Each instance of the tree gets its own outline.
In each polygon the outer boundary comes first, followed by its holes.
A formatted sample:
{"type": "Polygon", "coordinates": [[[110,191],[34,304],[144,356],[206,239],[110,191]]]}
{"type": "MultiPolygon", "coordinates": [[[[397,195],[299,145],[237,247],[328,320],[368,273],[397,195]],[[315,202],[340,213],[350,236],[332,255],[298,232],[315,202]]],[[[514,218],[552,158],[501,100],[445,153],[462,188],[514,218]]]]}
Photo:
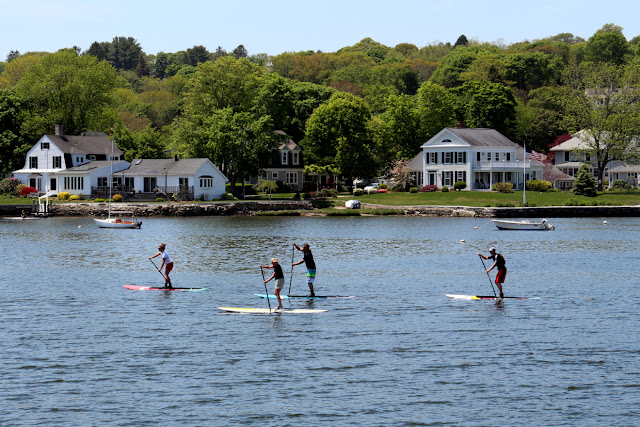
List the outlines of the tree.
{"type": "Polygon", "coordinates": [[[596,183],[592,173],[587,165],[583,165],[577,173],[572,192],[577,195],[583,195],[589,197],[597,197],[596,183]]]}
{"type": "Polygon", "coordinates": [[[271,199],[271,194],[277,190],[278,186],[276,182],[271,180],[261,179],[260,179],[256,187],[257,191],[263,191],[267,194],[269,195],[269,199],[271,199]]]}
{"type": "Polygon", "coordinates": [[[452,93],[442,86],[431,82],[422,83],[417,95],[417,110],[420,129],[420,133],[425,141],[433,136],[445,127],[452,126],[456,123],[456,114],[455,110],[457,99],[452,93]]]}
{"type": "Polygon", "coordinates": [[[24,107],[24,101],[17,96],[12,89],[0,90],[0,172],[7,173],[23,166],[26,153],[31,147],[22,137],[20,128],[22,123],[21,116],[21,111],[24,107]]]}
{"type": "Polygon", "coordinates": [[[457,46],[454,50],[447,54],[441,61],[438,67],[431,77],[430,81],[446,87],[454,87],[460,85],[461,81],[459,80],[460,74],[466,71],[479,54],[479,48],[475,46],[468,47],[464,46],[457,46]]]}
{"type": "Polygon", "coordinates": [[[413,158],[419,150],[420,143],[424,136],[420,131],[420,122],[414,99],[407,95],[399,95],[397,96],[389,96],[386,100],[386,111],[380,117],[382,124],[382,128],[378,128],[377,143],[378,148],[385,153],[384,158],[396,160],[413,158]]]}
{"type": "Polygon", "coordinates": [[[209,58],[210,53],[208,51],[204,46],[198,45],[187,49],[186,53],[187,59],[187,64],[192,65],[190,66],[196,67],[200,63],[206,62],[209,58]]]}
{"type": "Polygon", "coordinates": [[[458,46],[468,46],[469,43],[468,40],[465,35],[460,35],[454,45],[454,48],[458,46]]]}
{"type": "Polygon", "coordinates": [[[585,48],[585,53],[586,59],[595,62],[605,62],[619,65],[623,64],[626,60],[625,56],[629,53],[629,48],[626,39],[622,33],[622,28],[611,24],[606,24],[603,28],[597,31],[587,42],[585,48]]]}
{"type": "Polygon", "coordinates": [[[516,101],[513,92],[510,88],[498,83],[482,82],[469,81],[463,84],[462,86],[452,89],[452,93],[458,96],[458,116],[463,118],[469,127],[480,128],[492,128],[508,136],[511,131],[511,124],[515,118],[516,101]]]}
{"type": "Polygon", "coordinates": [[[353,177],[371,178],[375,173],[375,154],[372,148],[372,139],[367,127],[368,122],[371,118],[371,113],[367,105],[360,99],[350,94],[338,93],[333,95],[328,104],[319,106],[311,116],[307,122],[305,139],[301,142],[306,164],[314,163],[322,166],[334,165],[350,183],[353,177]]]}
{"type": "Polygon", "coordinates": [[[637,102],[640,84],[640,65],[633,64],[626,67],[605,63],[584,63],[579,66],[570,66],[565,75],[566,84],[571,88],[571,94],[567,99],[567,127],[573,132],[581,130],[580,136],[586,147],[579,151],[592,160],[598,179],[598,190],[602,189],[605,168],[613,159],[628,163],[637,163],[639,154],[635,141],[640,133],[640,103],[637,102]]]}
{"type": "Polygon", "coordinates": [[[242,45],[240,45],[233,50],[233,56],[237,59],[243,58],[247,58],[248,54],[248,52],[246,48],[242,45]]]}
{"type": "Polygon", "coordinates": [[[17,50],[11,50],[9,54],[7,55],[6,62],[10,62],[20,56],[20,52],[17,50]]]}

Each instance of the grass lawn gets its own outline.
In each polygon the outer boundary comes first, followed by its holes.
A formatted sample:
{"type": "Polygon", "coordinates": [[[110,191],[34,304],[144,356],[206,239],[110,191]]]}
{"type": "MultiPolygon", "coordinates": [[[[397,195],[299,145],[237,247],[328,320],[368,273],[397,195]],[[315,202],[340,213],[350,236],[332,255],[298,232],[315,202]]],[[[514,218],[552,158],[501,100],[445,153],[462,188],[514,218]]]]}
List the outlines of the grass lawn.
{"type": "MultiPolygon", "coordinates": [[[[505,193],[468,191],[455,192],[443,192],[418,193],[382,193],[352,197],[363,203],[367,203],[394,206],[410,206],[427,205],[450,206],[468,206],[479,207],[490,206],[495,207],[510,204],[514,206],[521,206],[523,198],[523,192],[505,193]]],[[[633,191],[619,192],[604,192],[594,198],[582,196],[577,196],[567,192],[550,192],[546,193],[532,192],[526,192],[527,206],[563,206],[571,199],[588,202],[595,202],[599,204],[640,205],[640,191],[633,191]]]]}

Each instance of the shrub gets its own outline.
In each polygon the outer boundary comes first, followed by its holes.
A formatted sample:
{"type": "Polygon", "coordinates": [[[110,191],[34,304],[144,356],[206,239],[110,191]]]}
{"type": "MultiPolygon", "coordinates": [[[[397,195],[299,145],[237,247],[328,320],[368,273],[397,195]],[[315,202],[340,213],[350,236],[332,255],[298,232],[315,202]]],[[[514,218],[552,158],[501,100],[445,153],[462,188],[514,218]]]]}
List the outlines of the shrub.
{"type": "Polygon", "coordinates": [[[613,183],[613,188],[618,189],[626,190],[630,188],[630,185],[625,181],[620,179],[616,179],[613,183]]]}
{"type": "Polygon", "coordinates": [[[411,187],[409,190],[410,193],[418,193],[419,191],[420,190],[416,187],[411,187]]]}
{"type": "Polygon", "coordinates": [[[20,196],[26,196],[32,193],[37,193],[38,191],[36,188],[28,186],[24,186],[20,191],[20,196]]]}
{"type": "Polygon", "coordinates": [[[165,201],[165,199],[160,197],[158,198],[156,198],[156,202],[160,203],[165,201]]]}
{"type": "Polygon", "coordinates": [[[531,191],[546,192],[550,189],[552,188],[552,186],[551,182],[537,179],[532,181],[527,179],[526,184],[526,189],[531,191]]]}
{"type": "Polygon", "coordinates": [[[236,197],[232,194],[228,192],[225,192],[221,197],[222,200],[236,200],[236,197]]]}
{"type": "Polygon", "coordinates": [[[389,188],[387,184],[383,183],[380,183],[377,188],[380,189],[387,189],[389,188]]]}
{"type": "Polygon", "coordinates": [[[449,188],[445,186],[443,186],[441,190],[444,194],[444,192],[449,192],[449,188]]]}
{"type": "Polygon", "coordinates": [[[97,198],[93,200],[95,201],[93,202],[101,203],[105,201],[105,200],[101,198],[97,198]]]}
{"type": "Polygon", "coordinates": [[[19,194],[17,190],[18,186],[21,183],[17,179],[13,178],[5,178],[0,181],[0,194],[7,195],[16,196],[19,194]]]}
{"type": "Polygon", "coordinates": [[[498,202],[497,204],[496,202],[496,207],[514,207],[516,206],[512,203],[508,202],[498,202]]]}
{"type": "Polygon", "coordinates": [[[433,192],[438,191],[438,189],[437,185],[425,185],[418,191],[423,192],[433,192]]]}
{"type": "Polygon", "coordinates": [[[81,200],[80,196],[78,195],[71,195],[69,198],[70,201],[76,201],[81,200]]]}
{"type": "Polygon", "coordinates": [[[362,196],[364,193],[363,189],[359,188],[355,188],[357,189],[354,189],[353,194],[355,196],[362,196]]]}
{"type": "Polygon", "coordinates": [[[503,193],[513,193],[513,184],[512,184],[508,182],[498,182],[500,183],[496,183],[492,186],[492,190],[495,191],[503,193]]]}
{"type": "Polygon", "coordinates": [[[386,193],[390,192],[388,190],[383,188],[384,189],[379,189],[378,188],[377,193],[386,193]]]}
{"type": "Polygon", "coordinates": [[[20,195],[23,188],[28,187],[25,184],[19,183],[16,189],[16,196],[18,196],[20,195]]]}
{"type": "Polygon", "coordinates": [[[577,174],[574,182],[574,186],[571,190],[573,194],[579,195],[583,195],[589,197],[597,197],[596,185],[597,186],[595,179],[587,166],[583,165],[577,174]]]}
{"type": "Polygon", "coordinates": [[[299,192],[296,192],[293,198],[293,200],[298,201],[301,199],[301,196],[299,192]]]}
{"type": "Polygon", "coordinates": [[[119,194],[114,194],[112,198],[113,202],[122,202],[123,200],[123,196],[119,194]]]}
{"type": "Polygon", "coordinates": [[[454,190],[456,191],[460,191],[466,188],[467,186],[466,182],[462,181],[456,181],[458,182],[454,183],[454,190]]]}
{"type": "Polygon", "coordinates": [[[70,196],[70,193],[66,192],[60,192],[59,194],[58,192],[57,199],[60,200],[69,200],[70,196]]]}
{"type": "Polygon", "coordinates": [[[395,183],[391,189],[394,192],[404,192],[405,190],[405,186],[401,183],[395,183]]]}

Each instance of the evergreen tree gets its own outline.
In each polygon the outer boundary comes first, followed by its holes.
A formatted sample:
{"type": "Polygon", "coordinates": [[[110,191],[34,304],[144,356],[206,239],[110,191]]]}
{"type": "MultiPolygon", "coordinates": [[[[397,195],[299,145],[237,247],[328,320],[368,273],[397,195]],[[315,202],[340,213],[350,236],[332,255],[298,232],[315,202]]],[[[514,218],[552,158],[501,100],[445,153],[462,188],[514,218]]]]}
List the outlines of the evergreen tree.
{"type": "Polygon", "coordinates": [[[583,165],[576,176],[574,184],[573,193],[577,195],[583,195],[589,197],[597,197],[597,192],[596,190],[597,184],[595,180],[587,165],[583,165]]]}

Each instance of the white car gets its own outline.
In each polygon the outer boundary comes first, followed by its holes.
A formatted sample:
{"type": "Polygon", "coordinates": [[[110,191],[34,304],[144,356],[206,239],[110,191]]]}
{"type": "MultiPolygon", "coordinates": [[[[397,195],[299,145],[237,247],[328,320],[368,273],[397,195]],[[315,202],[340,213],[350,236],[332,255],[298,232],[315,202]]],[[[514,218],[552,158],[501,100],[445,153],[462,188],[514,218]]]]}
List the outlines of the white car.
{"type": "Polygon", "coordinates": [[[373,183],[369,185],[364,187],[363,191],[368,194],[372,193],[372,192],[376,193],[377,192],[379,183],[373,183]]]}

